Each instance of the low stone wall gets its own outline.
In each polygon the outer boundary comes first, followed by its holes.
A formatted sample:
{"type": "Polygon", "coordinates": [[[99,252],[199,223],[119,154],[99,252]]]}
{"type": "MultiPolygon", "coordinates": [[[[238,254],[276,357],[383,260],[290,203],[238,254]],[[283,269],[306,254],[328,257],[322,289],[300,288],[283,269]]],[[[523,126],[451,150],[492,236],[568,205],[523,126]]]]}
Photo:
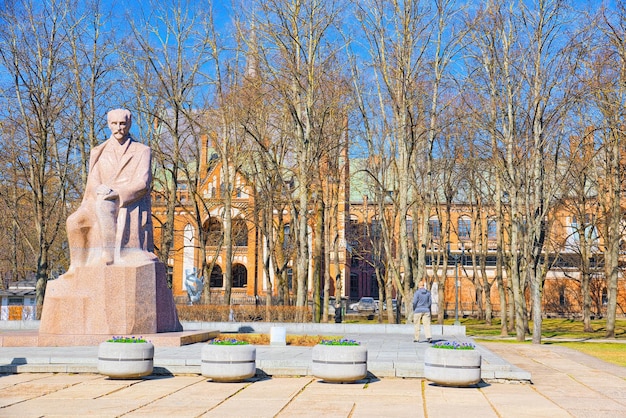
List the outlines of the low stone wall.
{"type": "Polygon", "coordinates": [[[0,330],[38,330],[39,328],[40,321],[36,320],[30,320],[26,321],[20,320],[8,320],[4,321],[0,321],[0,330]]]}
{"type": "MultiPolygon", "coordinates": [[[[218,330],[225,333],[270,333],[271,327],[285,327],[288,334],[306,334],[310,335],[335,334],[402,334],[413,335],[414,329],[414,324],[366,324],[324,323],[286,323],[264,322],[203,322],[181,321],[184,331],[207,330],[218,330]]],[[[38,330],[40,321],[33,320],[31,321],[0,321],[0,330],[38,330]]],[[[431,329],[433,336],[444,335],[466,336],[466,326],[444,325],[432,324],[431,329]]]]}
{"type": "MultiPolygon", "coordinates": [[[[283,323],[261,322],[203,322],[181,321],[184,331],[199,330],[218,330],[225,333],[270,333],[271,327],[285,327],[288,334],[306,334],[310,335],[331,334],[402,334],[413,335],[414,331],[414,324],[366,324],[322,323],[283,323]]],[[[452,325],[442,325],[432,324],[431,329],[433,336],[440,335],[455,335],[466,336],[466,328],[463,324],[458,326],[452,325]]]]}

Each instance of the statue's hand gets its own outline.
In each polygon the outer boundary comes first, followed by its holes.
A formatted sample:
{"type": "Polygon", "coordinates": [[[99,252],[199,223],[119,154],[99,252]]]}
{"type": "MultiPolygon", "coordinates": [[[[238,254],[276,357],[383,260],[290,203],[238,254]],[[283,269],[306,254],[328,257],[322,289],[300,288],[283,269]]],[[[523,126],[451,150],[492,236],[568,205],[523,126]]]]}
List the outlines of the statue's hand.
{"type": "Polygon", "coordinates": [[[96,193],[99,198],[105,200],[115,200],[119,198],[119,194],[108,186],[104,184],[100,184],[96,189],[96,193]]]}

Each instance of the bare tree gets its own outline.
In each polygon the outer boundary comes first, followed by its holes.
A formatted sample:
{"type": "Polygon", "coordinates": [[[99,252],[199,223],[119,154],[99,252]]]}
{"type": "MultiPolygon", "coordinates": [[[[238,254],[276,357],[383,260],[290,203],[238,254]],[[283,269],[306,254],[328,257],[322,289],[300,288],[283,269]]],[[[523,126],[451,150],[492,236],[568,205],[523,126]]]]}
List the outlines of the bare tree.
{"type": "Polygon", "coordinates": [[[592,92],[594,96],[594,101],[603,118],[603,125],[600,131],[602,168],[602,173],[599,194],[604,219],[602,231],[604,246],[605,273],[608,293],[606,332],[606,338],[615,338],[615,322],[617,306],[617,285],[620,274],[619,258],[620,244],[623,234],[621,201],[623,182],[622,149],[624,134],[624,104],[626,100],[626,35],[625,19],[626,15],[626,8],[621,2],[611,14],[606,10],[602,10],[599,19],[600,29],[604,36],[605,41],[597,54],[594,64],[594,80],[592,92]]]}
{"type": "Polygon", "coordinates": [[[86,183],[90,149],[98,144],[99,140],[105,137],[103,111],[109,105],[108,101],[111,96],[122,94],[113,79],[120,74],[115,74],[114,56],[115,52],[114,35],[104,29],[105,21],[110,18],[109,11],[101,4],[101,0],[90,0],[79,5],[75,5],[68,10],[68,28],[67,45],[69,54],[67,75],[71,101],[75,110],[75,118],[72,128],[72,135],[80,156],[80,183],[76,188],[81,189],[86,183]]]}
{"type": "Polygon", "coordinates": [[[39,4],[27,0],[6,4],[0,15],[0,62],[12,81],[10,89],[5,90],[5,99],[11,104],[4,107],[5,120],[13,127],[14,147],[10,168],[21,179],[15,185],[19,194],[26,193],[32,221],[27,222],[16,218],[16,224],[36,258],[36,288],[37,316],[41,313],[47,282],[51,268],[51,252],[57,239],[62,232],[67,209],[67,185],[71,167],[72,134],[69,130],[73,109],[67,106],[70,88],[64,75],[67,70],[67,40],[68,36],[67,15],[71,5],[62,1],[39,4]],[[34,235],[26,231],[31,224],[34,228],[34,235]]]}
{"type": "Polygon", "coordinates": [[[297,251],[295,276],[297,281],[296,306],[306,306],[309,271],[308,266],[311,255],[309,243],[309,208],[311,197],[312,174],[317,171],[320,154],[323,150],[323,125],[329,114],[329,109],[319,104],[325,92],[320,84],[324,74],[334,62],[332,58],[336,52],[330,37],[334,24],[338,23],[341,11],[341,3],[315,0],[303,1],[271,0],[246,5],[253,13],[249,17],[257,32],[259,44],[259,63],[265,82],[280,95],[283,105],[280,110],[289,116],[288,134],[292,139],[294,162],[293,170],[296,181],[296,196],[292,206],[293,227],[297,236],[296,245],[297,251]]]}
{"type": "MultiPolygon", "coordinates": [[[[475,21],[470,24],[475,28],[471,31],[472,47],[468,55],[477,61],[477,70],[467,84],[477,92],[477,100],[468,102],[469,114],[472,118],[479,118],[476,122],[489,140],[491,173],[494,185],[493,190],[494,217],[496,224],[496,255],[495,282],[497,282],[500,304],[501,335],[508,335],[506,286],[504,280],[503,269],[505,249],[505,227],[507,223],[504,202],[506,202],[505,183],[506,176],[504,146],[505,135],[510,132],[511,102],[505,108],[500,101],[504,99],[512,100],[512,93],[515,88],[512,78],[504,78],[509,75],[510,61],[510,47],[512,31],[507,30],[501,3],[495,3],[490,7],[478,12],[475,21]],[[488,110],[481,113],[478,107],[488,110]]],[[[472,123],[471,119],[466,119],[467,123],[472,123]]],[[[510,278],[507,283],[510,290],[510,278]]]]}
{"type": "MultiPolygon", "coordinates": [[[[524,296],[526,286],[530,286],[533,321],[533,343],[541,343],[542,299],[543,285],[549,266],[545,244],[552,225],[547,221],[554,202],[561,194],[560,184],[568,168],[556,163],[563,149],[565,116],[573,103],[572,80],[576,70],[575,61],[570,61],[569,39],[565,31],[568,9],[563,1],[538,1],[522,3],[515,9],[500,1],[494,1],[486,6],[476,27],[474,41],[477,48],[476,58],[488,87],[485,91],[491,111],[483,122],[484,130],[492,137],[496,167],[503,167],[502,175],[496,174],[497,183],[505,186],[498,191],[508,190],[508,196],[502,200],[507,202],[510,213],[509,222],[500,221],[500,229],[510,222],[507,275],[513,295],[517,339],[523,340],[528,328],[527,306],[524,296]],[[496,30],[487,33],[485,24],[496,30]]],[[[504,215],[501,207],[495,209],[499,216],[504,215]]]]}
{"type": "Polygon", "coordinates": [[[433,166],[433,154],[434,144],[440,132],[441,98],[447,66],[457,50],[462,34],[457,32],[451,22],[457,9],[453,1],[438,1],[429,7],[419,2],[400,2],[373,1],[358,4],[357,16],[367,41],[370,62],[375,72],[380,106],[377,114],[389,128],[384,151],[393,155],[398,185],[394,190],[393,201],[396,205],[398,233],[390,235],[397,238],[397,252],[386,252],[387,257],[392,257],[394,261],[387,263],[390,268],[386,273],[392,275],[401,299],[405,301],[407,312],[411,317],[410,300],[414,283],[424,278],[426,269],[426,253],[429,243],[428,224],[433,206],[435,189],[433,166]],[[418,208],[413,219],[416,230],[414,248],[417,260],[412,264],[407,227],[411,207],[418,208]]]}
{"type": "Polygon", "coordinates": [[[168,1],[151,1],[149,12],[144,12],[140,19],[131,20],[132,39],[121,52],[124,64],[124,70],[128,76],[138,116],[136,119],[142,132],[141,139],[150,141],[156,166],[155,188],[163,197],[166,204],[165,220],[161,223],[161,242],[155,243],[160,260],[167,265],[174,241],[174,223],[175,209],[179,202],[179,186],[186,181],[181,176],[181,164],[192,163],[193,156],[185,152],[192,148],[186,142],[196,140],[197,136],[189,135],[189,129],[197,126],[198,110],[202,105],[200,89],[208,86],[204,67],[210,58],[210,46],[214,41],[211,21],[205,7],[188,2],[168,1]]]}

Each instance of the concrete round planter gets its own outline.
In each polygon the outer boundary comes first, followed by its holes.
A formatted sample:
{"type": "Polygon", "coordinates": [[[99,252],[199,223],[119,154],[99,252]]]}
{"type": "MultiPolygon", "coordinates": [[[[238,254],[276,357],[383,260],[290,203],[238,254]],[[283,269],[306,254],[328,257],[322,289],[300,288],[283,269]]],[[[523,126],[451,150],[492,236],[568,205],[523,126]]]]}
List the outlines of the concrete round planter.
{"type": "Polygon", "coordinates": [[[365,346],[331,345],[318,344],[312,348],[312,375],[327,382],[340,383],[345,383],[354,382],[363,379],[367,376],[367,350],[365,346]]]}
{"type": "Polygon", "coordinates": [[[256,349],[254,345],[229,345],[205,344],[202,349],[201,356],[201,374],[217,382],[238,382],[253,377],[256,373],[256,349]]]}
{"type": "Polygon", "coordinates": [[[151,374],[153,370],[154,347],[152,343],[148,342],[136,343],[104,342],[99,345],[97,369],[99,373],[115,379],[131,379],[146,376],[151,374]]]}
{"type": "Polygon", "coordinates": [[[429,347],[425,352],[424,365],[424,372],[425,378],[439,385],[446,386],[468,386],[478,383],[481,379],[481,356],[479,352],[475,350],[446,349],[429,347]]]}

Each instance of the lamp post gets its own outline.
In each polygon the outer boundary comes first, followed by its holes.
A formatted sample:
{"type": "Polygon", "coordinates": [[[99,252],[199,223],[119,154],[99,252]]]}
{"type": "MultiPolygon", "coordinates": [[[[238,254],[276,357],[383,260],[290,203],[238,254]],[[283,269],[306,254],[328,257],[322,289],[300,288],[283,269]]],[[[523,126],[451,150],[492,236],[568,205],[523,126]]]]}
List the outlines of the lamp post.
{"type": "Polygon", "coordinates": [[[455,289],[455,305],[454,314],[455,318],[454,325],[460,325],[458,314],[459,301],[458,296],[459,296],[458,291],[458,268],[459,254],[451,254],[451,247],[450,242],[447,242],[447,251],[448,257],[452,257],[454,260],[454,270],[455,276],[454,274],[455,283],[454,281],[455,289]]]}
{"type": "Polygon", "coordinates": [[[459,260],[461,260],[461,264],[463,263],[464,255],[464,244],[459,242],[459,249],[461,250],[461,254],[453,254],[455,265],[455,317],[454,326],[460,326],[459,315],[459,301],[460,283],[458,269],[459,271],[459,260]]]}
{"type": "Polygon", "coordinates": [[[459,258],[458,254],[454,254],[455,268],[455,318],[454,325],[456,326],[460,325],[458,313],[459,301],[458,297],[459,295],[459,291],[458,270],[458,262],[459,258]]]}

